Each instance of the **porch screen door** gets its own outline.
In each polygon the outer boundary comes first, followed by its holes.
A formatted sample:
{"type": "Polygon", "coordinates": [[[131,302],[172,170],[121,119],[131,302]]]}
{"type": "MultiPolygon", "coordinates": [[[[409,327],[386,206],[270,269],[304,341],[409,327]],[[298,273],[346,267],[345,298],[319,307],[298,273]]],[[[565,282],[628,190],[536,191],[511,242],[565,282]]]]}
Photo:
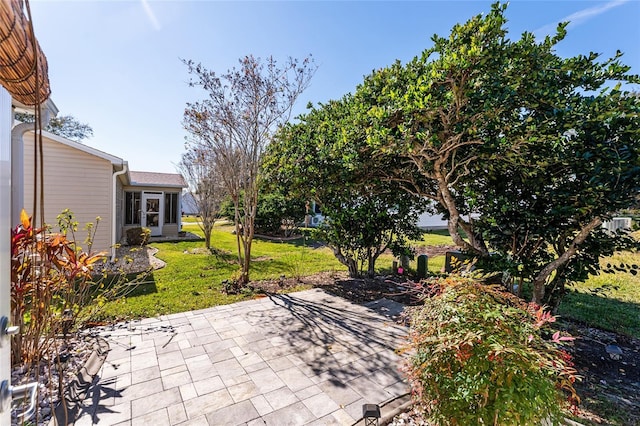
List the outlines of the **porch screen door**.
{"type": "Polygon", "coordinates": [[[162,235],[162,208],[163,206],[161,202],[162,198],[162,193],[143,193],[142,198],[142,205],[143,211],[142,218],[142,225],[150,229],[152,236],[158,236],[162,235]]]}

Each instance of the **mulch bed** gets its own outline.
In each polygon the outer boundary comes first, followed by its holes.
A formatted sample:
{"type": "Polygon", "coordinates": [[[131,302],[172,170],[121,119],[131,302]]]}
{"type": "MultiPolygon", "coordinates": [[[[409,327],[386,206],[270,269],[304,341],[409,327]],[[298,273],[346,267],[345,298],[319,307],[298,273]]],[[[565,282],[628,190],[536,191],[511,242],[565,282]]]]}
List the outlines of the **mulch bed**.
{"type": "Polygon", "coordinates": [[[582,401],[578,415],[582,418],[596,424],[640,425],[640,340],[624,335],[598,329],[564,319],[562,323],[573,336],[577,337],[571,351],[575,365],[582,380],[576,383],[575,387],[582,401]],[[622,356],[617,360],[612,358],[606,351],[606,345],[617,345],[622,351],[622,356]],[[613,414],[616,418],[615,422],[607,420],[613,414]]]}

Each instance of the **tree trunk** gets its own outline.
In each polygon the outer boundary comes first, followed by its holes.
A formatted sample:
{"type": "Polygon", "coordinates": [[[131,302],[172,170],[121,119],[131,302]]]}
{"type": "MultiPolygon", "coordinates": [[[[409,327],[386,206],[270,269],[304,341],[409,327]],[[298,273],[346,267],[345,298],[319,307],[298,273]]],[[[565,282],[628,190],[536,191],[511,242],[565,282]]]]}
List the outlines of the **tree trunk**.
{"type": "Polygon", "coordinates": [[[205,245],[208,251],[211,247],[211,240],[212,226],[208,226],[206,225],[204,226],[203,227],[203,231],[205,239],[205,245]]]}
{"type": "MultiPolygon", "coordinates": [[[[246,250],[245,252],[244,261],[243,261],[241,274],[238,280],[238,285],[242,287],[246,286],[249,282],[249,269],[250,265],[249,256],[248,257],[246,250]]],[[[248,250],[250,251],[250,247],[248,250]]]]}
{"type": "Polygon", "coordinates": [[[244,254],[244,259],[243,259],[241,276],[239,282],[239,284],[243,286],[249,283],[250,277],[249,277],[251,258],[251,252],[253,236],[253,225],[249,219],[243,228],[244,236],[243,242],[244,254]]]}
{"type": "Polygon", "coordinates": [[[350,257],[345,256],[339,248],[332,248],[334,255],[339,262],[344,265],[348,268],[350,278],[359,278],[359,273],[358,266],[356,261],[350,257]]]}
{"type": "Polygon", "coordinates": [[[360,276],[360,272],[356,261],[352,259],[348,259],[347,264],[348,269],[350,278],[359,278],[360,276]]]}
{"type": "Polygon", "coordinates": [[[236,195],[233,199],[234,203],[234,222],[236,238],[237,249],[238,261],[239,265],[243,266],[242,250],[241,243],[240,224],[239,203],[236,195]]]}
{"type": "Polygon", "coordinates": [[[559,268],[567,263],[577,251],[580,244],[583,243],[592,231],[602,224],[602,220],[600,217],[596,217],[590,222],[582,227],[580,231],[575,237],[565,252],[553,261],[549,263],[538,273],[533,282],[533,302],[539,305],[543,305],[545,298],[545,285],[550,275],[559,268]]]}
{"type": "MultiPolygon", "coordinates": [[[[555,315],[565,293],[565,284],[563,279],[558,279],[558,275],[546,286],[545,291],[545,297],[544,304],[549,307],[549,310],[555,315]]],[[[557,274],[563,274],[562,271],[566,265],[565,264],[557,270],[557,274]]]]}
{"type": "Polygon", "coordinates": [[[378,257],[372,254],[371,253],[368,257],[368,262],[367,275],[370,279],[375,277],[375,263],[377,258],[378,257]]]}
{"type": "Polygon", "coordinates": [[[244,193],[245,194],[243,206],[244,212],[242,227],[242,234],[243,256],[243,260],[241,263],[242,270],[239,280],[239,285],[244,286],[248,284],[250,280],[251,250],[254,233],[255,218],[257,210],[257,189],[250,186],[245,188],[244,193]],[[251,195],[246,194],[251,191],[251,195]]]}
{"type": "MultiPolygon", "coordinates": [[[[454,196],[451,193],[448,186],[448,182],[446,178],[446,174],[440,171],[436,171],[435,175],[441,199],[441,203],[449,213],[448,230],[455,244],[465,250],[472,251],[484,257],[488,255],[488,250],[481,240],[476,240],[473,235],[473,231],[471,227],[466,227],[465,231],[469,235],[470,242],[464,240],[460,234],[459,225],[461,221],[460,214],[456,205],[454,196]]],[[[441,167],[437,163],[436,168],[441,167]]]]}

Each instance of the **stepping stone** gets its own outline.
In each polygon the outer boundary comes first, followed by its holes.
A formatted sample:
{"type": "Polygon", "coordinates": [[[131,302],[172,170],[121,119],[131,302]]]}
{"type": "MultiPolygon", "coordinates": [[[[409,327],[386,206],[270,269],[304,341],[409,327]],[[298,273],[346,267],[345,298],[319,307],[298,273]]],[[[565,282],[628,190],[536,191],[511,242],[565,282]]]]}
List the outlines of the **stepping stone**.
{"type": "Polygon", "coordinates": [[[619,346],[615,345],[607,345],[605,349],[606,351],[609,355],[611,359],[615,360],[619,360],[622,358],[622,354],[623,354],[622,350],[619,346]]]}

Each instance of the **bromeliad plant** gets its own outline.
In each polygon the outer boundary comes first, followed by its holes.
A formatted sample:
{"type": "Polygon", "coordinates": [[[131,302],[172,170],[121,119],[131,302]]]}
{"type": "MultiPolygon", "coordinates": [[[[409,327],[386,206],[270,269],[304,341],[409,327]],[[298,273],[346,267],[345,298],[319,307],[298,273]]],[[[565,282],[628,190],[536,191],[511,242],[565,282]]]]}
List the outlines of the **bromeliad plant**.
{"type": "Polygon", "coordinates": [[[549,331],[547,325],[556,319],[539,306],[527,303],[500,288],[457,277],[443,278],[431,282],[432,297],[425,299],[424,305],[414,311],[411,324],[410,341],[406,348],[410,354],[406,367],[416,405],[424,408],[426,417],[438,425],[519,425],[540,424],[544,419],[556,425],[562,421],[564,409],[580,401],[572,385],[577,377],[569,354],[560,347],[573,338],[549,331]]]}

